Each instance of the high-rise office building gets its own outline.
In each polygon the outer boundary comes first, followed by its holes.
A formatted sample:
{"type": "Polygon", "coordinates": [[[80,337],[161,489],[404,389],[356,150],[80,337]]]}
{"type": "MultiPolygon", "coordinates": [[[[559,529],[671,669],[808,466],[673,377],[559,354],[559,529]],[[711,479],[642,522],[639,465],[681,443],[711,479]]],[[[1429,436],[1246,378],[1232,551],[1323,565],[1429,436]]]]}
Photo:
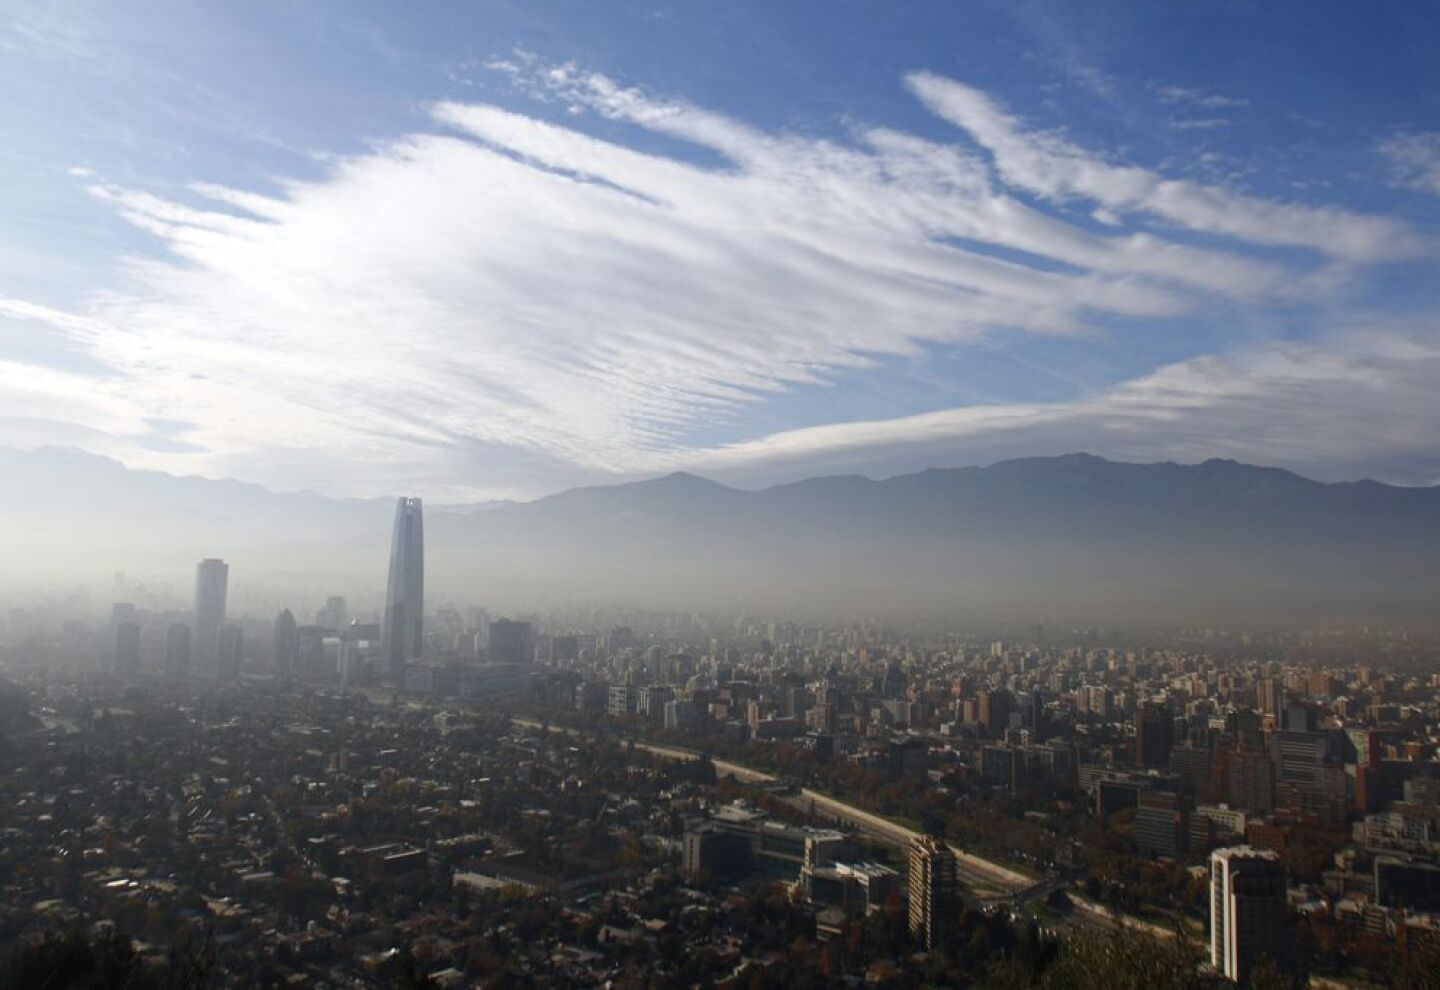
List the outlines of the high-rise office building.
{"type": "Polygon", "coordinates": [[[979,721],[989,736],[999,738],[1009,725],[1014,698],[1008,691],[1001,689],[982,691],[977,696],[979,721]]]}
{"type": "Polygon", "coordinates": [[[297,654],[297,624],[293,614],[289,609],[284,609],[277,618],[275,623],[274,644],[274,662],[276,672],[283,676],[289,676],[295,673],[297,654]]]}
{"type": "Polygon", "coordinates": [[[1167,769],[1174,742],[1174,717],[1168,705],[1145,703],[1136,714],[1135,755],[1135,766],[1143,768],[1167,769]]]}
{"type": "Polygon", "coordinates": [[[1113,694],[1109,688],[1102,685],[1089,685],[1081,687],[1079,696],[1083,703],[1081,710],[1088,713],[1096,715],[1103,719],[1109,719],[1113,709],[1113,694]]]}
{"type": "Polygon", "coordinates": [[[534,647],[533,632],[530,623],[522,621],[514,621],[502,618],[492,621],[489,627],[488,654],[490,661],[509,663],[528,663],[534,661],[534,647]]]}
{"type": "Polygon", "coordinates": [[[372,659],[379,656],[381,641],[381,630],[379,624],[364,624],[356,622],[348,626],[340,635],[340,647],[337,665],[341,688],[347,688],[368,673],[372,659]]]}
{"type": "Polygon", "coordinates": [[[341,631],[348,623],[348,612],[345,597],[332,596],[327,599],[325,606],[317,612],[316,625],[323,629],[341,631]]]}
{"type": "Polygon", "coordinates": [[[1049,734],[1049,728],[1043,693],[1038,687],[1031,691],[1028,701],[1028,712],[1032,742],[1039,743],[1044,742],[1049,734]]]}
{"type": "Polygon", "coordinates": [[[1276,806],[1275,796],[1276,788],[1274,761],[1263,752],[1252,750],[1239,750],[1230,755],[1228,771],[1230,803],[1244,809],[1257,812],[1271,812],[1276,806]]]}
{"type": "Polygon", "coordinates": [[[117,626],[114,669],[120,677],[133,678],[138,675],[140,658],[140,626],[134,622],[125,622],[117,626]]]}
{"type": "Polygon", "coordinates": [[[216,676],[220,630],[225,621],[228,580],[228,566],[222,559],[206,558],[197,565],[195,600],[195,619],[191,654],[195,673],[201,676],[212,677],[216,676]]]}
{"type": "Polygon", "coordinates": [[[1290,972],[1295,964],[1286,913],[1286,875],[1280,857],[1272,850],[1238,846],[1214,851],[1210,860],[1211,942],[1211,964],[1219,974],[1238,983],[1247,982],[1254,967],[1262,958],[1268,958],[1283,972],[1290,972]]]}
{"type": "Polygon", "coordinates": [[[615,654],[634,647],[637,642],[631,626],[617,626],[612,629],[607,637],[606,648],[609,653],[615,654]]]}
{"type": "Polygon", "coordinates": [[[907,677],[899,661],[891,661],[881,682],[881,693],[884,698],[891,699],[897,699],[905,697],[908,685],[907,677]]]}
{"type": "Polygon", "coordinates": [[[243,652],[243,632],[238,626],[226,625],[220,630],[218,641],[216,672],[216,679],[233,682],[239,679],[240,662],[243,652]]]}
{"type": "Polygon", "coordinates": [[[909,926],[911,934],[929,950],[938,944],[941,935],[957,918],[960,904],[957,865],[953,851],[941,840],[923,835],[912,842],[909,852],[909,926]]]}
{"type": "Polygon", "coordinates": [[[406,662],[420,656],[422,651],[423,588],[424,572],[422,503],[420,498],[403,497],[398,500],[393,530],[383,627],[386,662],[392,681],[403,684],[406,662]]]}
{"type": "Polygon", "coordinates": [[[1277,678],[1271,676],[1260,680],[1257,685],[1257,700],[1262,713],[1279,718],[1285,706],[1284,684],[1277,678]]]}
{"type": "Polygon", "coordinates": [[[183,623],[174,623],[167,629],[165,659],[165,677],[171,680],[181,680],[189,675],[191,655],[191,628],[183,623]]]}
{"type": "Polygon", "coordinates": [[[1142,855],[1178,859],[1187,851],[1189,828],[1190,801],[1184,796],[1176,793],[1156,790],[1146,790],[1139,793],[1133,821],[1133,842],[1135,850],[1142,855]]]}

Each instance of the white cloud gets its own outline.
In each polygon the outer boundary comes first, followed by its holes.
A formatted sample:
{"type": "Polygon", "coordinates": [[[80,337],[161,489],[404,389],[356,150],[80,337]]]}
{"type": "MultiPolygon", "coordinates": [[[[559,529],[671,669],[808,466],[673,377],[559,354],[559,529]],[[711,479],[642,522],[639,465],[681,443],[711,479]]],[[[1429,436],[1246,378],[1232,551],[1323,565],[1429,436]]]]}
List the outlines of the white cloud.
{"type": "Polygon", "coordinates": [[[1156,92],[1161,102],[1174,105],[1183,105],[1212,110],[1245,108],[1251,104],[1248,99],[1232,97],[1210,93],[1200,89],[1175,86],[1159,87],[1156,92]]]}
{"type": "Polygon", "coordinates": [[[923,72],[908,76],[909,87],[936,113],[962,128],[993,155],[999,173],[1006,182],[1051,200],[1082,198],[1111,209],[1155,216],[1192,230],[1226,236],[1257,245],[1302,247],[1348,261],[1368,263],[1415,256],[1424,249],[1419,239],[1405,224],[1389,218],[1362,214],[1343,209],[1275,202],[1185,180],[1172,180],[1138,166],[1114,165],[1062,138],[1028,131],[985,93],[957,81],[923,72]]]}
{"type": "MultiPolygon", "coordinates": [[[[959,237],[1031,253],[1082,269],[1165,278],[1226,296],[1246,299],[1277,290],[1294,275],[1264,261],[1191,248],[1143,234],[1097,238],[1029,207],[992,184],[989,168],[964,150],[877,127],[863,132],[858,137],[880,153],[879,157],[828,143],[769,137],[725,118],[686,104],[650,99],[638,90],[621,87],[604,76],[567,67],[546,72],[517,69],[516,81],[535,95],[548,95],[720,152],[754,172],[799,187],[799,191],[835,191],[838,182],[848,183],[889,211],[903,205],[912,236],[959,237]]],[[[801,205],[826,210],[862,202],[857,195],[833,202],[807,195],[801,205]]],[[[636,160],[630,156],[608,163],[607,177],[620,182],[636,160]]],[[[580,168],[580,161],[558,163],[561,167],[580,168]]],[[[586,168],[598,167],[591,158],[584,159],[586,168]]],[[[488,115],[492,108],[477,108],[478,115],[488,115]]]]}
{"type": "Polygon", "coordinates": [[[97,320],[17,299],[0,297],[0,317],[7,317],[14,320],[45,324],[65,332],[93,337],[106,331],[106,326],[97,320]]]}
{"type": "MultiPolygon", "coordinates": [[[[117,394],[114,382],[101,382],[95,376],[44,366],[33,361],[0,360],[0,445],[25,448],[54,443],[81,443],[98,452],[119,452],[127,447],[120,436],[144,431],[144,423],[136,407],[117,394]]],[[[42,332],[41,327],[83,346],[109,330],[100,321],[15,299],[0,297],[0,349],[6,344],[9,334],[42,332]]]]}
{"type": "Polygon", "coordinates": [[[1172,118],[1169,122],[1169,126],[1175,130],[1211,130],[1229,126],[1231,121],[1226,118],[1215,118],[1172,118]]]}
{"type": "Polygon", "coordinates": [[[1440,133],[1400,133],[1382,143],[1380,147],[1381,152],[1391,164],[1394,181],[1397,185],[1417,191],[1440,195],[1440,133]]]}
{"type": "Polygon", "coordinates": [[[1071,403],[990,405],[946,410],[889,420],[835,424],[786,432],[694,453],[686,467],[732,478],[799,477],[887,465],[896,472],[936,464],[982,463],[1006,457],[1086,451],[1123,459],[1196,461],[1217,456],[1292,467],[1312,476],[1336,480],[1375,475],[1407,483],[1440,483],[1440,458],[1433,441],[1440,429],[1440,407],[1434,400],[1433,383],[1440,374],[1440,351],[1433,334],[1380,331],[1342,335],[1320,344],[1276,343],[1174,363],[1097,395],[1071,403]]]}
{"type": "MultiPolygon", "coordinates": [[[[1010,431],[1009,423],[1085,422],[1060,407],[1005,407],[938,413],[889,425],[831,426],[696,454],[694,436],[743,433],[745,410],[800,385],[823,384],[877,360],[997,335],[1091,335],[1115,317],[1160,322],[1213,304],[1260,306],[1326,285],[1330,269],[1300,269],[1255,251],[1200,249],[1126,223],[1139,210],[1260,244],[1310,244],[1318,225],[1330,223],[1327,253],[1349,261],[1388,258],[1410,235],[1394,222],[1328,209],[1270,203],[1103,163],[1062,142],[1026,134],[981,93],[935,76],[912,76],[911,85],[937,111],[965,125],[995,156],[996,168],[969,149],[883,128],[859,128],[846,143],[765,132],[691,104],[656,98],[570,66],[546,67],[520,55],[499,68],[550,100],[691,145],[704,156],[646,152],[492,106],[446,102],[433,108],[434,127],[330,164],[323,178],[288,183],[278,196],[197,183],[190,204],[92,181],[91,193],[160,242],[161,255],[129,262],[127,284],[96,296],[84,315],[25,311],[79,339],[115,377],[54,383],[57,394],[96,402],[104,415],[76,414],[120,445],[157,417],[186,424],[182,449],[133,449],[129,462],[209,474],[235,473],[272,484],[369,493],[439,477],[488,495],[512,492],[517,479],[643,473],[693,461],[741,464],[878,436],[882,442],[1010,431]],[[1005,185],[1049,196],[1086,196],[1104,233],[1024,204],[1005,185]]],[[[0,409],[21,402],[0,378],[0,409]]]]}

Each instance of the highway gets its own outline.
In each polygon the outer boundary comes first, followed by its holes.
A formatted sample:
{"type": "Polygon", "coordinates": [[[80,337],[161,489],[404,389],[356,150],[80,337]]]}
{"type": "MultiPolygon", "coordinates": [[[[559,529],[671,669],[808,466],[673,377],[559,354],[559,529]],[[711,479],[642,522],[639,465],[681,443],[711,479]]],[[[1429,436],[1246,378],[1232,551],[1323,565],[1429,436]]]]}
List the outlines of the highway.
{"type": "MultiPolygon", "coordinates": [[[[956,854],[959,879],[981,903],[1015,906],[1047,897],[1056,890],[1066,890],[1075,907],[1065,923],[1071,926],[1109,930],[1117,924],[1169,940],[1175,934],[1166,927],[1126,915],[1119,915],[1068,890],[1066,879],[1052,875],[1037,878],[976,855],[952,844],[950,848],[956,854]]],[[[905,848],[922,833],[811,788],[802,788],[792,803],[805,812],[850,826],[872,839],[905,848]]],[[[711,757],[717,776],[731,777],[742,783],[764,784],[781,782],[776,775],[734,762],[711,757]]],[[[695,761],[704,754],[686,748],[648,743],[626,737],[618,737],[619,742],[633,744],[635,748],[665,759],[695,761]]],[[[511,717],[512,724],[535,729],[543,728],[575,737],[594,738],[593,732],[551,725],[547,727],[532,719],[511,717]]]]}
{"type": "MultiPolygon", "coordinates": [[[[813,789],[803,787],[799,796],[807,811],[850,826],[870,837],[889,844],[906,847],[922,833],[813,789]]],[[[1011,897],[1037,884],[1037,879],[950,845],[956,856],[961,880],[978,894],[994,897],[1011,897]]],[[[718,777],[732,777],[742,783],[776,783],[780,780],[773,774],[730,761],[711,758],[718,777]]],[[[623,738],[637,748],[662,758],[689,761],[699,759],[702,754],[685,748],[647,743],[623,738]]],[[[549,725],[550,731],[575,736],[591,736],[585,731],[549,725]]],[[[513,724],[538,729],[544,727],[536,719],[511,718],[513,724]]]]}

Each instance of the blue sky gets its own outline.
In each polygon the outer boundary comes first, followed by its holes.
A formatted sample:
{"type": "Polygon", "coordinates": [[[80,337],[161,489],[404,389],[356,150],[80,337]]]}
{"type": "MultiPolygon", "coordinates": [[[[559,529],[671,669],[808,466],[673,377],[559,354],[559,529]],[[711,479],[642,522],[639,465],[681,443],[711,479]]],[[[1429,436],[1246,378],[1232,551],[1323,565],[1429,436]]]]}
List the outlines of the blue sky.
{"type": "Polygon", "coordinates": [[[1133,460],[1235,458],[1290,467],[1316,477],[1440,483],[1440,75],[1433,70],[1440,15],[1432,5],[971,3],[481,4],[18,2],[0,19],[0,445],[72,444],[142,467],[362,496],[410,491],[442,499],[505,497],[683,469],[750,486],[833,472],[888,473],[1079,450],[1133,460]]]}

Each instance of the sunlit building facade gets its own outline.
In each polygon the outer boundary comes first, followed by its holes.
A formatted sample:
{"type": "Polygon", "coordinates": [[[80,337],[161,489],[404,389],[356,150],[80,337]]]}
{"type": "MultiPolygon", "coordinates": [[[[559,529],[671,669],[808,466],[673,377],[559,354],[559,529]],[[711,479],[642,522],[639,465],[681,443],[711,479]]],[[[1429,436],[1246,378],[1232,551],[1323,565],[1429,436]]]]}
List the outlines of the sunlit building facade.
{"type": "Polygon", "coordinates": [[[191,660],[194,673],[207,677],[216,677],[220,631],[225,622],[228,581],[228,566],[222,559],[206,558],[197,565],[196,579],[194,632],[191,642],[191,660]]]}
{"type": "Polygon", "coordinates": [[[382,636],[384,641],[387,668],[391,678],[397,684],[403,683],[406,663],[422,655],[423,624],[424,561],[422,504],[420,498],[403,497],[398,500],[393,531],[382,636]]]}

